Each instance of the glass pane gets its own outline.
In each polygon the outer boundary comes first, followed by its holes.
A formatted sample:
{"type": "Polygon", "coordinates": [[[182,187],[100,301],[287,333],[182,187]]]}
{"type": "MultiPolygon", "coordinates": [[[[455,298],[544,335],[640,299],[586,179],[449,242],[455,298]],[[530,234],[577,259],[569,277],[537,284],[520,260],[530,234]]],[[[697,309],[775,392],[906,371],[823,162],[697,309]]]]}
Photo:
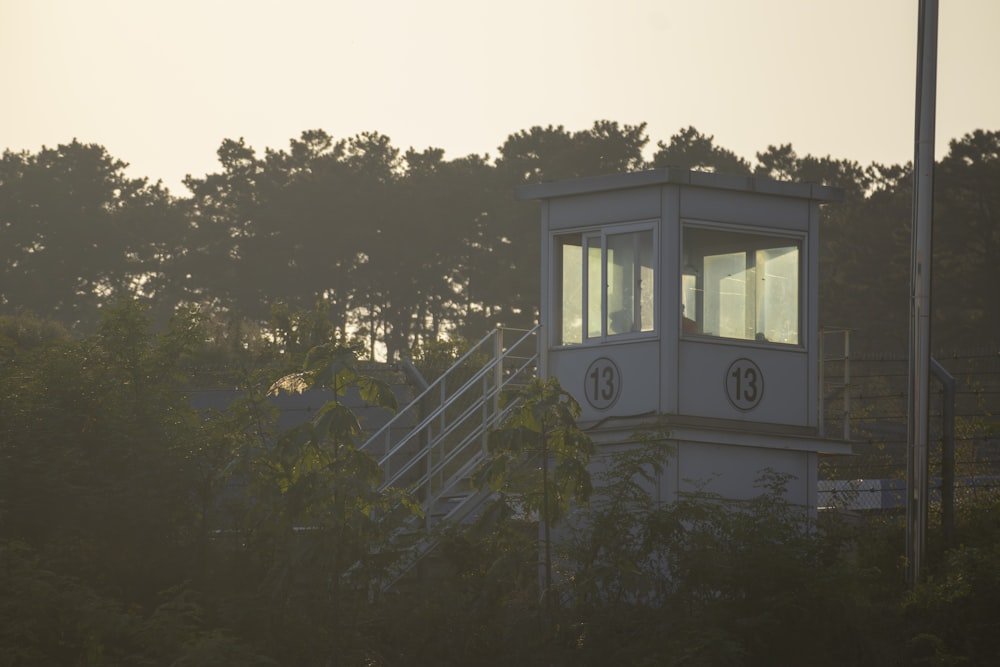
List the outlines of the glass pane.
{"type": "Polygon", "coordinates": [[[607,327],[608,335],[654,330],[654,306],[653,235],[651,230],[609,235],[607,239],[607,294],[608,314],[607,327]]]}
{"type": "Polygon", "coordinates": [[[687,226],[684,231],[684,261],[682,280],[682,332],[758,341],[794,344],[799,342],[800,275],[799,268],[800,242],[784,238],[687,226]]]}
{"type": "Polygon", "coordinates": [[[639,330],[645,332],[654,330],[655,320],[655,285],[653,259],[654,251],[652,229],[638,233],[640,267],[639,280],[636,287],[640,312],[639,321],[639,330]]]}
{"type": "Polygon", "coordinates": [[[758,275],[761,276],[761,298],[756,329],[767,341],[794,344],[798,342],[798,249],[794,247],[786,247],[761,250],[757,252],[758,275]]]}
{"type": "Polygon", "coordinates": [[[582,343],[583,329],[583,255],[581,234],[557,237],[556,241],[557,251],[557,260],[560,264],[558,276],[559,280],[552,304],[561,311],[561,326],[559,343],[564,344],[582,343]]]}
{"type": "Polygon", "coordinates": [[[699,314],[700,302],[698,298],[701,290],[698,280],[693,268],[686,265],[682,277],[682,333],[701,333],[699,322],[703,319],[699,314]]]}
{"type": "Polygon", "coordinates": [[[704,257],[705,285],[705,304],[703,333],[730,338],[747,338],[746,314],[748,279],[749,270],[747,266],[745,253],[727,253],[718,255],[712,255],[704,257]]]}
{"type": "Polygon", "coordinates": [[[637,262],[635,238],[631,233],[607,236],[607,273],[608,283],[607,287],[608,319],[607,327],[608,335],[614,335],[632,331],[635,323],[635,287],[637,280],[636,266],[637,262]]]}
{"type": "Polygon", "coordinates": [[[587,336],[591,338],[599,338],[602,334],[602,296],[604,281],[602,274],[601,250],[601,240],[599,236],[587,238],[587,336]]]}

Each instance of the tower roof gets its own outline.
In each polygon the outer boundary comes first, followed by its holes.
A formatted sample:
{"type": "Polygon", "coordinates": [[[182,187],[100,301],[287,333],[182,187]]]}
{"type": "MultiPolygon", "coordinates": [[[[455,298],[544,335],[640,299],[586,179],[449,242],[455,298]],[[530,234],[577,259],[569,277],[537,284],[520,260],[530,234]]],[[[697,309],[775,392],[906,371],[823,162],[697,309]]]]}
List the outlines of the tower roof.
{"type": "Polygon", "coordinates": [[[781,181],[763,177],[723,174],[666,167],[649,170],[565,180],[521,186],[515,189],[515,197],[522,200],[559,198],[615,190],[666,185],[674,185],[734,191],[828,202],[842,201],[844,197],[844,189],[820,184],[781,181]]]}

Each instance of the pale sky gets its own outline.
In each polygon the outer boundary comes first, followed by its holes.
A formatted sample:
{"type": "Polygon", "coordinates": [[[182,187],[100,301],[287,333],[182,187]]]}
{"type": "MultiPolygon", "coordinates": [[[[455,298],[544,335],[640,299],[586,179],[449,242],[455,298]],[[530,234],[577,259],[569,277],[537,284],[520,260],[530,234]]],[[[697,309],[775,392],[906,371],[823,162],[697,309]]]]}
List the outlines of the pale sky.
{"type": "MultiPolygon", "coordinates": [[[[474,153],[493,156],[509,134],[538,125],[562,125],[575,132],[602,118],[629,125],[646,122],[651,148],[689,124],[750,161],[770,144],[791,143],[798,154],[902,164],[913,158],[918,0],[493,0],[279,0],[0,0],[0,149],[36,151],[73,140],[103,145],[114,157],[130,163],[129,175],[163,181],[176,195],[188,194],[180,180],[219,170],[215,152],[224,138],[244,138],[262,156],[266,147],[284,149],[306,129],[322,129],[341,140],[366,130],[386,134],[399,149],[442,147],[448,160],[474,153]]],[[[940,0],[936,156],[944,156],[948,141],[977,129],[1000,130],[1000,0],[940,0]]]]}

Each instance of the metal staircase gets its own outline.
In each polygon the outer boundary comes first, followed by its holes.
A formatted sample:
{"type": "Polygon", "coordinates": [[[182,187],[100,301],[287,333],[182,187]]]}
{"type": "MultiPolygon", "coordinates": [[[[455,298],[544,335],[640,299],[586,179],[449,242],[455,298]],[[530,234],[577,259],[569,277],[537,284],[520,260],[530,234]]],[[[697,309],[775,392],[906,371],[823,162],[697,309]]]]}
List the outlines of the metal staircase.
{"type": "Polygon", "coordinates": [[[490,429],[501,423],[513,405],[501,406],[501,393],[527,383],[537,373],[538,347],[537,326],[530,330],[496,329],[489,333],[364,443],[360,448],[377,459],[383,472],[382,490],[392,487],[406,489],[421,505],[424,518],[408,527],[408,536],[412,542],[399,576],[434,547],[436,540],[432,529],[442,521],[458,522],[470,519],[490,494],[473,489],[471,474],[485,461],[487,436],[490,429]]]}

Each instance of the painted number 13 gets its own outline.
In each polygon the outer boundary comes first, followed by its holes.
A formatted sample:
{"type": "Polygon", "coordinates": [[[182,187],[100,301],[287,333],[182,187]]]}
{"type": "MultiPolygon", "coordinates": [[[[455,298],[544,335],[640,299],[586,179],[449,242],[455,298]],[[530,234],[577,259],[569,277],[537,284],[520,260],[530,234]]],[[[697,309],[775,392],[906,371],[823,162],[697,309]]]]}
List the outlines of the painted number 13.
{"type": "Polygon", "coordinates": [[[757,364],[751,360],[743,358],[733,362],[727,371],[726,382],[726,389],[727,397],[734,407],[741,410],[750,410],[757,406],[763,394],[764,386],[763,374],[757,364]]]}
{"type": "Polygon", "coordinates": [[[584,393],[589,404],[596,409],[607,409],[615,403],[621,391],[621,374],[616,364],[610,359],[603,357],[597,359],[591,363],[586,372],[585,379],[584,393]]]}

